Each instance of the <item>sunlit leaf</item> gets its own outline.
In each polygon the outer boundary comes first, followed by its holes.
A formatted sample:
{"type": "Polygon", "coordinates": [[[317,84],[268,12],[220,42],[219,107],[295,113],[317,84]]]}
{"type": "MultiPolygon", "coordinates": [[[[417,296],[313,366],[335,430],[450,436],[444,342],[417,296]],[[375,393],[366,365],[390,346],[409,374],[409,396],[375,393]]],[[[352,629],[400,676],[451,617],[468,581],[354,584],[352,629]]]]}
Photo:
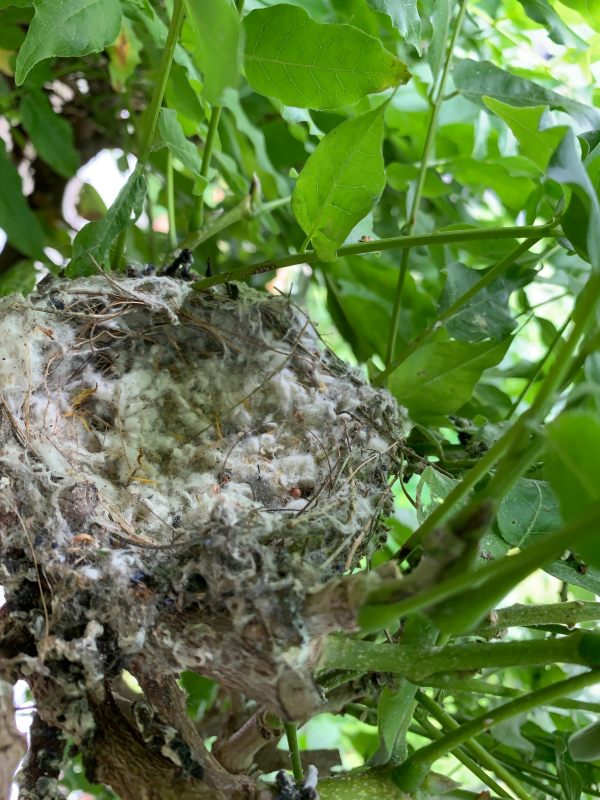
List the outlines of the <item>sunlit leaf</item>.
{"type": "Polygon", "coordinates": [[[413,419],[425,421],[455,412],[471,397],[475,385],[485,370],[499,363],[507,351],[510,339],[498,344],[494,342],[470,343],[455,341],[439,341],[426,344],[410,355],[390,376],[389,388],[400,403],[406,407],[413,419]]]}
{"type": "Polygon", "coordinates": [[[545,170],[556,148],[566,132],[566,126],[540,129],[544,120],[545,106],[523,107],[509,105],[495,98],[483,96],[482,99],[486,106],[498,116],[509,126],[520,145],[523,154],[539,166],[541,170],[545,170]]]}
{"type": "Polygon", "coordinates": [[[204,75],[203,95],[209,103],[218,104],[223,101],[223,91],[227,88],[236,88],[238,83],[241,53],[241,36],[239,15],[232,0],[185,0],[187,14],[195,34],[199,49],[194,55],[204,75]]]}
{"type": "Polygon", "coordinates": [[[244,18],[244,29],[246,34],[245,65],[246,76],[253,89],[261,94],[279,99],[287,105],[318,109],[329,109],[355,103],[369,93],[379,92],[406,82],[411,77],[404,63],[383,48],[379,40],[349,25],[314,23],[302,8],[285,4],[280,4],[273,7],[254,11],[244,18]]]}
{"type": "Polygon", "coordinates": [[[15,79],[17,85],[21,85],[30,71],[38,62],[51,57],[81,56],[100,51],[114,42],[119,33],[121,25],[121,7],[118,0],[37,0],[35,4],[35,14],[24,42],[20,49],[17,57],[15,79]]]}
{"type": "Polygon", "coordinates": [[[457,89],[463,95],[474,102],[483,103],[483,96],[492,97],[513,106],[534,106],[547,105],[553,108],[563,109],[587,128],[591,127],[596,128],[600,127],[600,111],[591,107],[545,88],[529,80],[513,74],[487,61],[477,62],[469,58],[457,62],[452,72],[453,79],[457,89]]]}
{"type": "Polygon", "coordinates": [[[381,150],[384,126],[384,103],[375,109],[345,121],[324,137],[303,168],[292,196],[292,209],[295,217],[322,260],[334,260],[337,250],[357,223],[369,212],[381,194],[385,184],[384,164],[381,150]]]}
{"type": "Polygon", "coordinates": [[[408,44],[413,45],[420,56],[422,51],[421,44],[421,25],[416,0],[368,0],[370,6],[377,10],[388,14],[394,25],[406,40],[408,44]]]}

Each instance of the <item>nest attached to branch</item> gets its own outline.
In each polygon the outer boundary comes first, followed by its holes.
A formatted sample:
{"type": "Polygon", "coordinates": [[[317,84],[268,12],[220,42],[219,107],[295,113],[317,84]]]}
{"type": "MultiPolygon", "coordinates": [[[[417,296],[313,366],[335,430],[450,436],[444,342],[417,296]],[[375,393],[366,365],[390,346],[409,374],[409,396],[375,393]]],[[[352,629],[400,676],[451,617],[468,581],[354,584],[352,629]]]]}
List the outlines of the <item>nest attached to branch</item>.
{"type": "Polygon", "coordinates": [[[13,296],[0,300],[0,582],[6,590],[6,612],[28,630],[36,646],[21,657],[20,672],[52,683],[52,722],[80,742],[94,727],[93,705],[123,668],[169,676],[191,668],[291,719],[313,714],[323,700],[311,676],[323,636],[341,624],[334,608],[306,614],[308,598],[371,552],[383,533],[379,517],[389,509],[388,471],[405,424],[391,396],[367,385],[360,372],[343,364],[325,348],[306,316],[285,297],[272,297],[235,284],[202,295],[180,280],[158,277],[114,279],[103,275],[74,281],[46,279],[29,299],[13,296]]]}

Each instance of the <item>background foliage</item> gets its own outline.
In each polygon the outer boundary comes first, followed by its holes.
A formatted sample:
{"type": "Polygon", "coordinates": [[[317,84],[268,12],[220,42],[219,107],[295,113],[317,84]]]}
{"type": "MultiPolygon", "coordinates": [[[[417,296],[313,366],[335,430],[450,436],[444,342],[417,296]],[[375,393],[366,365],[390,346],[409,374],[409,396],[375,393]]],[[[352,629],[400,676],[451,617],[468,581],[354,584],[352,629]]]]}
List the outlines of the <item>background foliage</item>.
{"type": "MultiPolygon", "coordinates": [[[[470,631],[518,582],[540,566],[553,578],[526,584],[518,597],[539,601],[593,601],[600,592],[600,551],[597,538],[600,485],[600,335],[597,308],[600,261],[600,96],[600,14],[592,2],[535,0],[418,0],[299,0],[286,4],[265,0],[157,3],[141,0],[36,0],[0,0],[0,227],[8,237],[0,256],[0,293],[29,292],[44,273],[92,274],[97,268],[169,263],[180,245],[191,248],[199,289],[238,275],[256,286],[290,293],[320,320],[329,343],[391,391],[415,423],[406,446],[389,540],[367,569],[415,549],[448,511],[484,500],[497,504],[474,546],[454,567],[468,588],[480,563],[502,558],[513,547],[532,554],[525,566],[483,580],[460,600],[455,592],[435,605],[427,595],[421,604],[447,639],[478,640],[470,631]],[[107,210],[100,191],[107,189],[97,169],[86,182],[78,170],[108,149],[122,173],[121,191],[107,210]]],[[[346,766],[399,764],[412,749],[507,699],[548,686],[581,670],[557,664],[549,648],[547,662],[461,678],[441,691],[419,694],[384,670],[359,704],[350,704],[342,717],[313,720],[300,738],[305,747],[342,747],[346,766]]],[[[600,706],[588,697],[530,710],[484,732],[436,769],[454,775],[463,788],[452,796],[474,798],[485,782],[501,797],[600,797],[600,765],[566,746],[569,735],[592,721],[600,706]]],[[[215,686],[190,674],[185,679],[193,715],[202,716],[216,701],[215,686]]],[[[573,626],[556,612],[556,620],[517,629],[520,639],[557,641],[573,626]]],[[[362,615],[365,628],[378,631],[396,621],[405,608],[374,602],[362,615]]],[[[107,790],[89,786],[75,763],[64,786],[108,798],[107,790]]]]}

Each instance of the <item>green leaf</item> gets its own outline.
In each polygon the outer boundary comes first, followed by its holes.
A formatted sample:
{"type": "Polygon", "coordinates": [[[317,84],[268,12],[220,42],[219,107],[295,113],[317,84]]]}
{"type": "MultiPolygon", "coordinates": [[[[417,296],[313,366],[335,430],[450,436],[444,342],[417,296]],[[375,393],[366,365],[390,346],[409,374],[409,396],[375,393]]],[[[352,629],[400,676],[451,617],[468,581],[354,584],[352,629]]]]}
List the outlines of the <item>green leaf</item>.
{"type": "Polygon", "coordinates": [[[436,80],[442,68],[445,58],[452,14],[452,5],[449,0],[435,0],[431,14],[431,20],[432,32],[431,39],[427,54],[434,81],[436,80]]]}
{"type": "Polygon", "coordinates": [[[183,165],[195,175],[199,175],[201,170],[201,160],[197,148],[186,138],[182,128],[177,118],[177,112],[173,109],[162,108],[160,112],[158,123],[158,132],[161,140],[158,143],[158,147],[167,146],[173,155],[181,161],[183,165]]]}
{"type": "Polygon", "coordinates": [[[57,56],[62,57],[81,56],[100,51],[114,42],[119,33],[121,25],[121,8],[119,0],[35,0],[35,14],[24,42],[17,55],[15,78],[17,85],[21,85],[32,68],[42,60],[57,56]]]}
{"type": "Polygon", "coordinates": [[[399,403],[407,408],[411,417],[417,421],[432,420],[457,411],[471,397],[474,388],[485,369],[496,365],[502,360],[510,344],[509,340],[501,343],[467,343],[455,341],[440,341],[427,343],[410,355],[390,376],[389,387],[399,403]]]}
{"type": "Polygon", "coordinates": [[[539,128],[547,109],[543,106],[525,107],[516,107],[502,102],[492,97],[483,96],[482,100],[487,107],[507,124],[518,141],[524,155],[545,171],[551,157],[567,130],[565,126],[541,129],[539,128]]]}
{"type": "Polygon", "coordinates": [[[96,221],[102,219],[107,211],[106,205],[97,190],[90,183],[85,183],[81,188],[77,201],[76,206],[77,213],[86,220],[91,221],[96,221]]]}
{"type": "Polygon", "coordinates": [[[22,123],[30,138],[32,143],[40,157],[44,161],[56,172],[66,178],[72,177],[80,165],[80,156],[74,145],[74,137],[72,128],[65,118],[54,112],[46,95],[42,91],[37,90],[26,93],[21,102],[20,109],[22,123]]]}
{"type": "Polygon", "coordinates": [[[555,42],[570,47],[585,49],[588,44],[573,31],[569,28],[556,11],[546,0],[519,0],[525,12],[529,18],[542,25],[547,29],[549,37],[555,42]]]}
{"type": "Polygon", "coordinates": [[[32,258],[43,259],[44,235],[36,217],[31,210],[24,197],[21,179],[16,169],[7,156],[4,142],[0,137],[0,214],[0,226],[5,232],[9,242],[20,252],[32,258]]]}
{"type": "Polygon", "coordinates": [[[255,91],[269,97],[276,97],[287,105],[315,109],[332,109],[357,102],[370,93],[378,92],[408,82],[410,75],[405,64],[383,48],[380,41],[352,26],[344,24],[321,24],[313,22],[304,9],[281,3],[273,7],[253,11],[244,18],[246,44],[244,65],[248,81],[255,91]]]}
{"type": "Polygon", "coordinates": [[[597,0],[561,0],[562,4],[574,10],[596,31],[600,31],[600,7],[596,1],[597,0]]]}
{"type": "Polygon", "coordinates": [[[561,224],[566,235],[584,257],[588,258],[595,269],[600,269],[600,204],[597,193],[581,160],[576,137],[572,130],[568,130],[554,153],[547,170],[548,177],[572,191],[567,210],[561,217],[561,224]]]}
{"type": "MultiPolygon", "coordinates": [[[[517,325],[509,310],[509,299],[512,292],[525,283],[530,275],[510,278],[505,276],[497,279],[480,291],[454,315],[448,321],[445,326],[449,334],[456,339],[468,342],[477,342],[488,338],[500,341],[506,338],[517,325]]],[[[448,308],[483,277],[485,273],[468,268],[457,262],[449,264],[446,270],[447,278],[440,298],[438,311],[442,312],[448,308]]]]}
{"type": "MultiPolygon", "coordinates": [[[[570,411],[562,414],[547,427],[547,454],[545,469],[549,481],[558,498],[562,515],[565,520],[571,519],[593,504],[600,496],[600,420],[595,413],[581,411],[570,411]]],[[[578,549],[579,553],[596,567],[600,567],[600,543],[589,541],[578,549]]]]}
{"type": "Polygon", "coordinates": [[[136,167],[105,216],[101,221],[87,223],[77,235],[73,243],[73,258],[66,271],[69,277],[74,277],[85,274],[92,274],[95,270],[95,264],[102,266],[106,265],[112,243],[119,233],[130,225],[132,217],[137,218],[141,212],[147,189],[146,182],[141,168],[136,167]]]}
{"type": "Polygon", "coordinates": [[[504,540],[511,545],[521,548],[526,547],[538,538],[560,526],[561,520],[556,497],[549,484],[545,481],[520,478],[502,500],[498,509],[497,522],[500,533],[504,540]]]}
{"type": "MultiPolygon", "coordinates": [[[[393,690],[385,687],[380,694],[377,709],[377,715],[379,738],[379,747],[369,760],[369,766],[373,767],[401,763],[407,757],[407,748],[406,737],[416,704],[415,698],[417,686],[402,679],[398,688],[393,690]]],[[[424,615],[418,614],[407,620],[402,632],[401,643],[405,645],[415,645],[426,647],[433,645],[437,637],[437,630],[424,615]]]]}
{"type": "Polygon", "coordinates": [[[227,88],[238,88],[241,53],[241,28],[239,15],[231,0],[185,0],[187,14],[200,49],[194,55],[204,75],[203,95],[211,104],[221,104],[223,91],[227,88]]]}
{"type": "Polygon", "coordinates": [[[0,275],[0,296],[4,296],[15,293],[29,294],[34,289],[36,282],[36,271],[32,261],[24,260],[20,260],[12,265],[0,275]]]}
{"type": "Polygon", "coordinates": [[[123,17],[121,30],[114,44],[106,49],[110,57],[109,70],[112,89],[117,92],[123,92],[130,77],[135,74],[136,68],[141,61],[142,43],[136,35],[133,27],[127,18],[123,17]]]}
{"type": "MultiPolygon", "coordinates": [[[[555,742],[555,752],[557,773],[564,793],[564,800],[580,800],[582,791],[582,778],[572,764],[567,762],[566,754],[567,752],[567,746],[564,740],[558,735],[555,742]]],[[[598,736],[598,726],[596,726],[596,748],[600,743],[600,736],[598,736]]],[[[572,735],[569,740],[569,748],[574,737],[572,735]]]]}
{"type": "Polygon", "coordinates": [[[483,96],[493,97],[514,106],[534,106],[545,105],[563,110],[570,114],[585,127],[600,128],[600,112],[596,109],[547,89],[529,80],[512,74],[487,61],[476,62],[469,58],[458,62],[451,73],[457,90],[468,99],[479,104],[483,102],[483,96]]]}
{"type": "Polygon", "coordinates": [[[417,51],[420,57],[422,53],[421,40],[421,24],[418,12],[416,0],[368,0],[369,5],[376,10],[387,14],[391,19],[394,25],[406,40],[408,44],[412,45],[417,51]]]}
{"type": "Polygon", "coordinates": [[[385,103],[375,109],[345,121],[324,137],[301,171],[292,196],[292,212],[323,261],[335,260],[337,250],[357,223],[367,215],[379,198],[385,185],[385,178],[382,148],[385,103]]]}

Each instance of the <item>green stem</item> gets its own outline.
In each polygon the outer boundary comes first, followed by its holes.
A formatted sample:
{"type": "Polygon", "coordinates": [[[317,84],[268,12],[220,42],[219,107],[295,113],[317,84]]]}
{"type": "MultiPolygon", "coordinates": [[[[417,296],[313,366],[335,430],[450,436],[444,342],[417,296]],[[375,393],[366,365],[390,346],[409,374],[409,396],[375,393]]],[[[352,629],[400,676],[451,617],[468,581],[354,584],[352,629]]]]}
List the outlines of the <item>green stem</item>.
{"type": "MultiPolygon", "coordinates": [[[[497,793],[501,797],[511,800],[511,796],[495,781],[491,778],[485,772],[473,758],[468,753],[466,748],[461,747],[453,750],[451,754],[476,776],[479,780],[497,793]]],[[[423,729],[426,736],[433,740],[440,739],[444,734],[432,725],[427,718],[419,716],[419,722],[423,729]]],[[[528,796],[527,800],[532,800],[528,796]]]]}
{"type": "MultiPolygon", "coordinates": [[[[449,694],[455,695],[459,693],[486,695],[515,698],[523,696],[523,692],[517,689],[502,685],[492,684],[481,679],[471,678],[458,679],[451,675],[429,676],[421,682],[422,685],[440,689],[449,694]]],[[[587,711],[596,714],[600,714],[600,703],[596,703],[578,700],[560,699],[549,704],[556,708],[587,711]]]]}
{"type": "MultiPolygon", "coordinates": [[[[421,200],[430,156],[436,134],[439,111],[444,99],[444,91],[452,60],[454,51],[463,22],[467,4],[466,0],[461,0],[452,38],[449,45],[441,77],[433,104],[427,132],[414,194],[406,229],[406,234],[411,234],[414,228],[416,217],[421,200]]],[[[405,279],[408,268],[409,251],[407,248],[403,253],[397,283],[387,345],[386,364],[390,363],[393,358],[398,329],[402,295],[405,279]]]]}
{"type": "Polygon", "coordinates": [[[458,727],[440,739],[420,749],[395,770],[393,774],[396,784],[406,791],[412,791],[418,788],[435,761],[453,749],[492,727],[516,716],[520,715],[596,683],[600,680],[600,670],[595,669],[527,694],[493,709],[489,709],[483,714],[458,727]]]}
{"type": "Polygon", "coordinates": [[[388,365],[384,371],[378,375],[374,381],[374,385],[383,385],[387,377],[417,349],[433,335],[440,327],[460,310],[479,292],[485,288],[502,274],[523,254],[539,241],[539,237],[527,239],[520,244],[503,259],[499,261],[442,313],[404,349],[401,355],[388,365]]]}
{"type": "Polygon", "coordinates": [[[110,262],[111,270],[114,271],[119,271],[125,248],[127,229],[123,228],[119,233],[112,251],[110,262]]]}
{"type": "Polygon", "coordinates": [[[175,214],[174,191],[173,157],[170,149],[167,153],[167,163],[166,167],[167,183],[167,207],[169,234],[169,243],[171,250],[175,249],[177,245],[177,238],[175,214]]]}
{"type": "Polygon", "coordinates": [[[432,674],[518,666],[529,666],[562,663],[578,664],[590,667],[600,666],[600,634],[584,631],[579,631],[568,636],[556,638],[523,640],[505,642],[457,644],[425,648],[413,645],[383,644],[331,635],[327,640],[320,667],[327,669],[346,669],[352,666],[364,673],[375,672],[390,672],[418,682],[432,674]]]}
{"type": "Polygon", "coordinates": [[[142,142],[139,157],[139,161],[142,166],[146,165],[150,154],[160,111],[169,76],[177,42],[185,14],[183,0],[174,0],[173,12],[169,27],[167,36],[158,71],[158,80],[154,88],[142,136],[142,142]]]}
{"type": "MultiPolygon", "coordinates": [[[[360,242],[339,247],[336,258],[421,246],[478,241],[487,241],[518,238],[542,237],[551,237],[560,235],[554,222],[543,225],[471,229],[444,231],[428,234],[395,237],[365,242],[360,242]]],[[[195,290],[202,291],[215,285],[247,279],[255,274],[274,271],[280,268],[303,264],[317,263],[320,259],[315,251],[308,251],[301,254],[293,254],[252,264],[242,266],[197,282],[192,286],[195,290]]]]}
{"type": "MultiPolygon", "coordinates": [[[[498,584],[505,586],[508,580],[514,581],[513,586],[536,569],[560,556],[566,549],[570,549],[597,532],[597,526],[600,522],[600,501],[596,501],[575,518],[516,555],[511,555],[485,565],[476,570],[458,573],[414,595],[394,603],[394,593],[403,593],[405,580],[401,579],[387,582],[380,588],[371,592],[368,598],[369,605],[363,606],[359,613],[359,621],[366,630],[382,629],[402,616],[420,611],[466,591],[472,596],[473,592],[485,587],[491,594],[498,584]],[[377,604],[385,600],[389,601],[382,605],[377,604]]],[[[330,665],[334,667],[346,668],[345,665],[330,665]]]]}
{"type": "Polygon", "coordinates": [[[252,218],[289,204],[290,196],[281,198],[259,205],[255,201],[251,193],[243,198],[238,204],[231,209],[223,213],[215,219],[210,221],[200,230],[188,234],[183,241],[180,246],[192,251],[206,241],[232,225],[246,218],[252,218]]]}
{"type": "MultiPolygon", "coordinates": [[[[532,800],[531,796],[517,779],[502,765],[476,740],[471,740],[467,746],[470,754],[477,762],[491,771],[510,788],[515,795],[521,800],[532,800]]],[[[417,702],[427,710],[442,726],[445,731],[454,731],[461,726],[437,703],[422,691],[417,691],[417,702]]],[[[501,794],[497,786],[492,786],[494,790],[501,794]]]]}
{"type": "Polygon", "coordinates": [[[292,772],[296,783],[301,783],[303,778],[303,772],[298,744],[296,723],[290,722],[285,722],[283,725],[290,753],[292,772]]]}
{"type": "Polygon", "coordinates": [[[236,7],[241,17],[244,8],[245,2],[245,0],[236,0],[236,7]]]}
{"type": "Polygon", "coordinates": [[[454,506],[485,476],[496,463],[500,462],[493,477],[485,487],[471,502],[473,508],[486,498],[499,499],[518,477],[523,474],[539,452],[542,445],[539,437],[531,439],[531,433],[544,418],[573,361],[575,352],[593,317],[600,297],[600,274],[593,273],[580,294],[572,315],[573,326],[569,336],[558,347],[556,357],[541,384],[533,403],[486,453],[480,461],[463,479],[413,534],[403,546],[397,557],[402,559],[410,552],[445,519],[454,506]]]}
{"type": "MultiPolygon", "coordinates": [[[[204,147],[200,173],[201,178],[207,179],[218,128],[222,107],[216,105],[212,107],[209,123],[207,135],[204,147]]],[[[201,229],[203,224],[204,206],[204,191],[196,199],[192,214],[190,228],[196,231],[201,229]]]]}
{"type": "Polygon", "coordinates": [[[480,626],[472,633],[489,639],[509,627],[527,627],[551,624],[565,625],[571,628],[581,622],[600,620],[600,603],[596,602],[571,601],[571,602],[549,604],[533,606],[519,604],[494,611],[493,618],[480,626]]]}

